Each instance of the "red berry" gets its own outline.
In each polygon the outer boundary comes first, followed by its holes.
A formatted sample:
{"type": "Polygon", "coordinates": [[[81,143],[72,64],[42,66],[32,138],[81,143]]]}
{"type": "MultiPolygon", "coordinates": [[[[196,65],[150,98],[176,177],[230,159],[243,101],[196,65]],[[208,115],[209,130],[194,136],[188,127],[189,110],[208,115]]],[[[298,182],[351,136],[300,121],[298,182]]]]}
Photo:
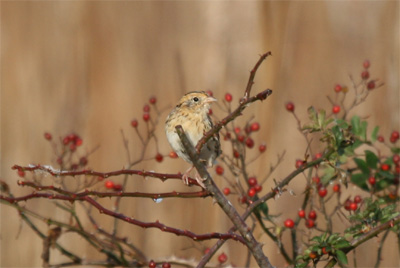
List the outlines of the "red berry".
{"type": "Polygon", "coordinates": [[[245,142],[247,147],[251,149],[252,148],[254,147],[254,140],[252,138],[248,137],[246,140],[246,142],[245,142]]]}
{"type": "Polygon", "coordinates": [[[213,113],[212,109],[209,109],[208,114],[208,115],[212,115],[213,113]]]}
{"type": "Polygon", "coordinates": [[[319,184],[320,182],[320,177],[316,176],[312,178],[312,180],[315,184],[319,184]]]}
{"type": "Polygon", "coordinates": [[[334,105],[332,109],[332,111],[334,114],[338,114],[340,112],[341,108],[339,105],[334,105]]]}
{"type": "Polygon", "coordinates": [[[208,254],[209,253],[211,249],[210,248],[206,248],[204,251],[204,254],[208,254]]]}
{"type": "Polygon", "coordinates": [[[148,265],[149,268],[155,268],[156,267],[156,263],[152,260],[151,260],[148,265]]]}
{"type": "Polygon", "coordinates": [[[370,66],[370,61],[369,60],[365,60],[363,63],[363,67],[366,69],[368,69],[370,66]]]}
{"type": "Polygon", "coordinates": [[[262,186],[258,184],[257,183],[254,187],[254,189],[257,191],[255,192],[260,192],[262,190],[262,186]]]}
{"type": "Polygon", "coordinates": [[[293,112],[295,107],[293,103],[294,102],[288,102],[286,105],[286,110],[290,112],[293,112]]]}
{"type": "Polygon", "coordinates": [[[226,254],[225,253],[221,253],[218,257],[218,262],[221,264],[227,261],[227,257],[228,258],[226,254]]]}
{"type": "Polygon", "coordinates": [[[368,77],[370,76],[368,71],[363,71],[361,74],[362,79],[366,80],[366,79],[370,78],[368,77]]]}
{"type": "Polygon", "coordinates": [[[25,177],[25,172],[22,170],[18,170],[17,174],[18,172],[18,176],[23,177],[25,177]]]}
{"type": "Polygon", "coordinates": [[[306,222],[306,226],[307,228],[311,228],[315,226],[315,221],[311,219],[307,219],[306,222]]]}
{"type": "Polygon", "coordinates": [[[164,262],[162,266],[162,268],[171,268],[171,264],[167,262],[164,262]]]}
{"type": "Polygon", "coordinates": [[[262,153],[266,151],[266,145],[265,144],[261,144],[260,146],[259,144],[259,152],[262,153]]]}
{"type": "Polygon", "coordinates": [[[235,127],[234,130],[235,133],[238,134],[242,131],[241,130],[240,127],[235,127]]]}
{"type": "Polygon", "coordinates": [[[256,177],[250,177],[248,180],[248,184],[251,186],[255,186],[257,184],[257,180],[256,177]]]}
{"type": "Polygon", "coordinates": [[[376,87],[375,82],[376,81],[372,80],[368,82],[367,85],[367,89],[371,90],[375,88],[376,87]]]}
{"type": "Polygon", "coordinates": [[[172,151],[169,153],[169,157],[174,159],[175,158],[179,157],[178,156],[176,152],[172,151]]]}
{"type": "Polygon", "coordinates": [[[315,159],[320,159],[322,157],[322,153],[319,153],[315,154],[314,160],[315,159]]]}
{"type": "Polygon", "coordinates": [[[159,153],[157,153],[155,157],[156,161],[158,162],[162,162],[163,160],[163,156],[159,153]]]}
{"type": "Polygon", "coordinates": [[[392,131],[391,136],[393,139],[399,139],[400,135],[400,133],[397,131],[392,131]]]}
{"type": "Polygon", "coordinates": [[[301,218],[305,218],[306,212],[305,214],[305,210],[302,209],[298,211],[298,216],[301,218]]]}
{"type": "Polygon", "coordinates": [[[256,193],[256,191],[254,187],[251,187],[248,191],[248,195],[249,197],[253,197],[256,193]]]}
{"type": "Polygon", "coordinates": [[[336,84],[334,88],[334,91],[338,93],[341,91],[342,91],[342,86],[340,84],[336,84]]]}
{"type": "Polygon", "coordinates": [[[48,132],[44,133],[44,135],[45,139],[50,141],[51,139],[52,141],[52,135],[49,133],[48,132]]]}
{"type": "Polygon", "coordinates": [[[240,156],[239,152],[236,150],[234,150],[233,154],[235,158],[239,158],[240,156]]]}
{"type": "Polygon", "coordinates": [[[247,203],[247,196],[242,196],[239,201],[241,201],[239,202],[243,204],[247,203]]]}
{"type": "Polygon", "coordinates": [[[152,96],[152,98],[151,96],[149,100],[150,104],[154,104],[152,105],[156,104],[157,100],[156,97],[152,96]]]}
{"type": "Polygon", "coordinates": [[[122,189],[122,185],[120,184],[114,184],[113,189],[115,191],[121,191],[122,189]]]}
{"type": "Polygon", "coordinates": [[[64,136],[63,143],[65,145],[67,145],[71,140],[67,135],[65,138],[64,136]]]}
{"type": "Polygon", "coordinates": [[[354,198],[354,202],[358,204],[359,203],[361,203],[362,199],[360,195],[356,195],[354,198]]]}
{"type": "Polygon", "coordinates": [[[150,114],[148,113],[144,113],[143,116],[143,120],[147,122],[150,118],[150,114]]]}
{"type": "Polygon", "coordinates": [[[100,176],[98,177],[97,178],[98,181],[103,181],[104,179],[105,178],[100,176]]]}
{"type": "Polygon", "coordinates": [[[218,165],[216,167],[216,173],[219,175],[223,175],[224,171],[224,168],[222,166],[218,165]]]}
{"type": "Polygon", "coordinates": [[[79,136],[76,136],[75,140],[74,138],[74,144],[77,146],[81,146],[83,142],[83,141],[79,136]]]}
{"type": "Polygon", "coordinates": [[[321,187],[318,192],[319,196],[322,198],[326,196],[328,191],[327,190],[325,187],[321,187]]]}
{"type": "Polygon", "coordinates": [[[398,165],[399,165],[400,161],[400,155],[396,154],[394,155],[393,155],[392,159],[395,164],[398,165]]]}
{"type": "Polygon", "coordinates": [[[138,121],[135,119],[131,121],[131,126],[135,128],[138,126],[138,121]]]}
{"type": "Polygon", "coordinates": [[[351,202],[349,208],[351,208],[349,209],[353,211],[357,210],[358,206],[358,204],[354,202],[351,202]]]}
{"type": "Polygon", "coordinates": [[[324,254],[328,254],[330,250],[326,250],[328,249],[325,247],[322,248],[322,253],[324,254]]]}
{"type": "Polygon", "coordinates": [[[335,184],[333,187],[333,191],[339,193],[340,193],[340,184],[335,184]]]}
{"type": "Polygon", "coordinates": [[[80,165],[82,166],[86,166],[88,162],[87,158],[85,157],[81,157],[79,161],[80,165]]]}
{"type": "Polygon", "coordinates": [[[350,206],[352,203],[350,199],[347,199],[344,204],[344,208],[347,210],[350,210],[350,206]]]}
{"type": "Polygon", "coordinates": [[[396,143],[398,139],[394,138],[395,137],[390,137],[390,139],[389,139],[391,143],[396,143]]]}
{"type": "Polygon", "coordinates": [[[108,189],[112,189],[114,187],[114,183],[112,181],[108,180],[106,180],[105,183],[105,187],[108,189]]]}
{"type": "Polygon", "coordinates": [[[231,192],[230,188],[229,187],[225,187],[223,190],[224,195],[226,195],[226,196],[230,194],[231,192]]]}
{"type": "Polygon", "coordinates": [[[287,228],[293,228],[295,224],[293,220],[291,219],[286,219],[284,223],[284,226],[287,228]]]}
{"type": "Polygon", "coordinates": [[[295,165],[295,166],[297,169],[301,167],[305,164],[305,161],[298,159],[297,158],[295,165]]]}
{"type": "Polygon", "coordinates": [[[377,137],[377,139],[378,141],[383,143],[384,141],[384,137],[380,135],[377,137]]]}
{"type": "Polygon", "coordinates": [[[382,171],[386,171],[390,170],[390,165],[389,164],[385,164],[385,163],[381,165],[381,169],[382,171]]]}
{"type": "MultiPolygon", "coordinates": [[[[318,256],[316,252],[310,252],[309,255],[310,258],[313,259],[317,258],[318,256]]],[[[309,228],[311,228],[310,226],[309,228]]]]}
{"type": "Polygon", "coordinates": [[[237,138],[238,141],[240,142],[244,142],[245,137],[242,135],[238,135],[237,138]]]}
{"type": "Polygon", "coordinates": [[[210,90],[208,90],[206,91],[207,95],[212,97],[213,96],[213,92],[210,90]]]}
{"type": "Polygon", "coordinates": [[[315,210],[311,210],[308,215],[309,218],[315,220],[317,216],[316,211],[315,210]]]}
{"type": "Polygon", "coordinates": [[[150,106],[147,104],[145,104],[143,108],[143,110],[146,114],[147,113],[150,111],[150,106]]]}
{"type": "Polygon", "coordinates": [[[368,181],[371,185],[375,185],[376,182],[376,178],[374,177],[370,177],[369,176],[368,181]]]}
{"type": "Polygon", "coordinates": [[[225,99],[227,102],[231,102],[233,97],[232,96],[230,93],[226,93],[225,95],[225,99]]]}
{"type": "Polygon", "coordinates": [[[255,123],[252,123],[250,127],[251,131],[253,131],[254,132],[259,130],[260,128],[260,124],[257,122],[253,122],[255,123]]]}

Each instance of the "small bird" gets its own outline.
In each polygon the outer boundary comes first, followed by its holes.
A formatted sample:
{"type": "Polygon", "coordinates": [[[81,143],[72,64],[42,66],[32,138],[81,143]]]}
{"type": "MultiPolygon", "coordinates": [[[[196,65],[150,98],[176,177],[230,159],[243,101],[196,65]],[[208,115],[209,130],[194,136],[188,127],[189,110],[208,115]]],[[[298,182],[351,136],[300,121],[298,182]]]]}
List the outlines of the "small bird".
{"type": "MultiPolygon", "coordinates": [[[[209,111],[211,103],[217,101],[217,100],[203,91],[194,91],[186,94],[181,98],[178,105],[171,111],[166,120],[165,127],[166,136],[171,146],[179,157],[192,164],[192,162],[185,150],[177,133],[175,128],[177,125],[181,125],[192,145],[196,146],[198,142],[203,136],[208,131],[214,126],[209,115],[209,111]]],[[[219,137],[218,133],[217,133],[206,142],[199,153],[200,158],[208,167],[212,167],[216,159],[221,153],[219,137]]],[[[182,179],[184,183],[188,185],[188,180],[189,174],[194,167],[194,165],[183,174],[182,179]]],[[[205,188],[203,180],[197,172],[195,178],[199,185],[205,188]]]]}

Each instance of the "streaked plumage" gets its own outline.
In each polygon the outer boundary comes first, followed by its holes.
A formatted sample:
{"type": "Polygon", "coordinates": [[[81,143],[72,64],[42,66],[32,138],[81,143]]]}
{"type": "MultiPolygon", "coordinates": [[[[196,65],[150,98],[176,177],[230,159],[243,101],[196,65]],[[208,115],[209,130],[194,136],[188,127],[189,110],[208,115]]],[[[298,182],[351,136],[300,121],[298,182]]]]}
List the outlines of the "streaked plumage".
{"type": "MultiPolygon", "coordinates": [[[[208,115],[211,103],[216,101],[216,99],[210,96],[205,92],[199,91],[195,91],[186,94],[180,99],[179,103],[171,112],[166,119],[165,128],[166,135],[169,142],[174,151],[178,154],[179,157],[192,164],[183,147],[175,128],[175,127],[180,124],[194,147],[198,142],[203,136],[208,131],[214,126],[211,119],[208,115]]],[[[200,155],[200,159],[206,163],[207,167],[213,166],[216,158],[221,154],[219,138],[218,134],[216,134],[203,146],[200,155]]],[[[187,185],[188,183],[188,176],[193,167],[193,166],[185,172],[182,178],[187,185]]],[[[202,180],[198,174],[196,174],[196,180],[204,187],[202,180]]]]}

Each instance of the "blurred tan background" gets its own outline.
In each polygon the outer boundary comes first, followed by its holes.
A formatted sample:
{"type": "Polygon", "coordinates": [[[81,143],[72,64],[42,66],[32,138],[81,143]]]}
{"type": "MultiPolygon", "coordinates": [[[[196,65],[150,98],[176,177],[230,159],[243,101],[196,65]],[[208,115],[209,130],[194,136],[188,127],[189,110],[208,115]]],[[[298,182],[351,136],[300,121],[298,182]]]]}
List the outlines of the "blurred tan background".
{"type": "MultiPolygon", "coordinates": [[[[267,152],[253,169],[254,175],[262,176],[270,163],[275,163],[277,154],[286,150],[285,162],[272,177],[279,181],[293,169],[295,158],[302,158],[306,147],[293,118],[284,108],[284,102],[293,100],[300,117],[306,118],[306,110],[310,104],[331,109],[326,95],[332,94],[335,83],[350,84],[348,74],[359,77],[364,59],[371,60],[370,75],[385,82],[385,86],[377,90],[357,112],[363,116],[369,116],[371,125],[380,124],[382,134],[388,136],[393,129],[399,129],[399,1],[248,1],[137,2],[133,1],[106,2],[88,1],[25,1],[9,2],[1,1],[1,178],[9,183],[12,191],[17,195],[29,193],[29,189],[20,189],[16,184],[18,177],[10,168],[13,164],[50,163],[54,160],[51,148],[42,135],[47,130],[56,138],[74,131],[84,139],[83,149],[88,151],[100,144],[100,148],[89,159],[89,167],[100,172],[121,169],[127,161],[120,133],[121,128],[129,139],[133,157],[139,157],[140,149],[129,123],[134,118],[141,119],[143,106],[150,96],[157,96],[161,108],[172,107],[183,93],[193,90],[213,90],[214,96],[222,100],[226,91],[233,94],[235,103],[243,93],[250,71],[262,53],[271,50],[273,55],[263,63],[256,77],[253,93],[270,87],[275,92],[266,102],[258,103],[245,111],[244,120],[254,114],[262,129],[255,136],[257,142],[266,141],[268,148],[267,152]]],[[[225,232],[231,225],[212,200],[165,200],[158,204],[146,199],[126,199],[121,204],[125,213],[143,221],[159,220],[165,224],[202,233],[214,231],[225,232]]],[[[21,225],[17,212],[10,207],[1,205],[1,267],[36,267],[41,265],[42,242],[25,223],[21,225]]],[[[127,236],[151,258],[160,260],[170,255],[199,259],[201,255],[189,239],[121,223],[120,236],[127,236]]],[[[299,177],[290,186],[298,197],[287,195],[268,203],[273,213],[286,212],[276,220],[280,225],[287,216],[296,216],[305,180],[299,177]]],[[[153,191],[186,190],[180,182],[162,182],[131,177],[128,190],[153,191]]],[[[91,259],[99,255],[86,242],[67,233],[58,241],[66,247],[91,259]]],[[[189,165],[183,161],[166,159],[159,165],[149,160],[136,168],[174,173],[185,170],[189,165]]],[[[357,249],[358,267],[368,267],[375,263],[378,238],[357,249]]],[[[395,267],[400,264],[396,240],[391,236],[385,248],[381,267],[395,267]]],[[[67,216],[44,200],[35,200],[25,205],[57,219],[67,221],[67,216]]],[[[229,241],[221,248],[237,266],[243,265],[246,255],[245,247],[229,241]]],[[[275,266],[286,266],[275,245],[265,236],[261,236],[265,252],[275,266]]],[[[163,132],[164,113],[158,131],[161,152],[167,154],[170,150],[163,132]]],[[[112,220],[95,211],[96,218],[110,231],[112,220]]],[[[55,253],[50,262],[59,263],[66,259],[55,253]]],[[[216,241],[208,241],[195,246],[211,246],[216,241]]],[[[214,111],[220,118],[225,114],[216,107],[214,111]]],[[[47,226],[37,221],[42,231],[46,232],[47,226]]],[[[155,149],[150,147],[148,156],[153,156],[155,149]]],[[[264,187],[264,193],[271,187],[269,181],[264,187]]],[[[221,186],[226,184],[218,179],[221,186]]]]}

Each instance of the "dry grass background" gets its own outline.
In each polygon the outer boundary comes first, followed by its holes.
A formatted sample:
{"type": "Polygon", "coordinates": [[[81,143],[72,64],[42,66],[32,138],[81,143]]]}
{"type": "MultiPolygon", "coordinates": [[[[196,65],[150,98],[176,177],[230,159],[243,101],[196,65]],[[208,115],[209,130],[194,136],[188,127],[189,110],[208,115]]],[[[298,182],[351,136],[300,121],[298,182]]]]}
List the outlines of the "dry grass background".
{"type": "MultiPolygon", "coordinates": [[[[275,92],[267,102],[257,104],[247,110],[245,117],[249,118],[253,113],[262,126],[256,140],[268,142],[268,151],[258,163],[252,167],[254,174],[261,174],[280,152],[287,151],[284,163],[274,175],[278,181],[292,169],[295,158],[301,158],[306,147],[296,129],[295,121],[284,109],[284,102],[294,100],[299,115],[305,117],[306,108],[312,104],[322,107],[329,104],[325,96],[332,93],[334,84],[338,82],[349,83],[348,74],[360,75],[362,61],[367,58],[372,62],[371,73],[385,82],[385,86],[376,91],[358,111],[360,115],[369,116],[371,125],[380,124],[382,133],[388,134],[392,129],[399,129],[399,1],[297,1],[271,2],[179,1],[175,2],[97,1],[1,1],[1,178],[9,183],[16,195],[30,192],[16,186],[17,175],[10,168],[13,164],[48,163],[52,160],[52,150],[43,137],[45,130],[57,137],[72,132],[79,133],[84,140],[84,149],[89,150],[100,144],[100,148],[89,160],[90,168],[101,171],[120,170],[126,163],[126,155],[121,141],[120,128],[130,137],[134,157],[139,155],[139,148],[129,124],[134,117],[141,118],[142,107],[151,95],[156,95],[162,107],[172,107],[182,94],[191,90],[213,90],[216,97],[222,99],[225,92],[231,92],[237,100],[243,92],[250,70],[258,59],[258,55],[270,50],[273,54],[262,66],[257,75],[254,91],[270,88],[275,92]]],[[[124,213],[146,221],[159,220],[167,224],[201,233],[215,230],[224,232],[230,225],[227,219],[210,200],[168,200],[158,204],[142,199],[126,199],[123,203],[124,213]]],[[[32,267],[41,265],[40,257],[42,242],[24,223],[21,227],[17,213],[9,207],[1,206],[1,256],[0,263],[2,267],[32,267]]],[[[156,259],[171,255],[199,258],[200,254],[189,240],[155,230],[146,230],[121,223],[120,235],[126,235],[152,258],[156,259]]],[[[161,183],[132,178],[129,190],[163,191],[186,188],[179,183],[161,183]]],[[[85,242],[68,233],[61,237],[60,243],[92,259],[98,253],[85,242]]],[[[285,195],[278,200],[268,202],[273,212],[286,211],[288,216],[296,214],[300,198],[285,195]]],[[[162,172],[177,172],[188,168],[183,161],[166,159],[161,165],[148,161],[137,167],[162,172]]],[[[357,249],[358,265],[365,268],[374,264],[378,238],[357,249]]],[[[389,238],[381,266],[399,266],[399,255],[395,239],[389,238]]],[[[232,262],[239,266],[244,263],[245,247],[229,241],[223,248],[232,262]]],[[[41,199],[25,204],[57,219],[67,220],[66,216],[41,199]]],[[[264,250],[274,265],[284,266],[276,247],[263,235],[260,240],[266,243],[264,250]]],[[[159,133],[161,152],[168,153],[170,149],[160,126],[159,133]]],[[[300,195],[304,180],[299,178],[290,187],[300,195]]],[[[95,213],[105,228],[110,228],[111,220],[95,213]]],[[[65,259],[54,252],[52,260],[55,264],[65,259]]],[[[42,230],[46,232],[46,224],[39,223],[42,230]]],[[[204,242],[205,247],[214,242],[204,242]]],[[[285,220],[283,215],[277,222],[285,220]]],[[[221,117],[221,111],[214,109],[221,117]]]]}

